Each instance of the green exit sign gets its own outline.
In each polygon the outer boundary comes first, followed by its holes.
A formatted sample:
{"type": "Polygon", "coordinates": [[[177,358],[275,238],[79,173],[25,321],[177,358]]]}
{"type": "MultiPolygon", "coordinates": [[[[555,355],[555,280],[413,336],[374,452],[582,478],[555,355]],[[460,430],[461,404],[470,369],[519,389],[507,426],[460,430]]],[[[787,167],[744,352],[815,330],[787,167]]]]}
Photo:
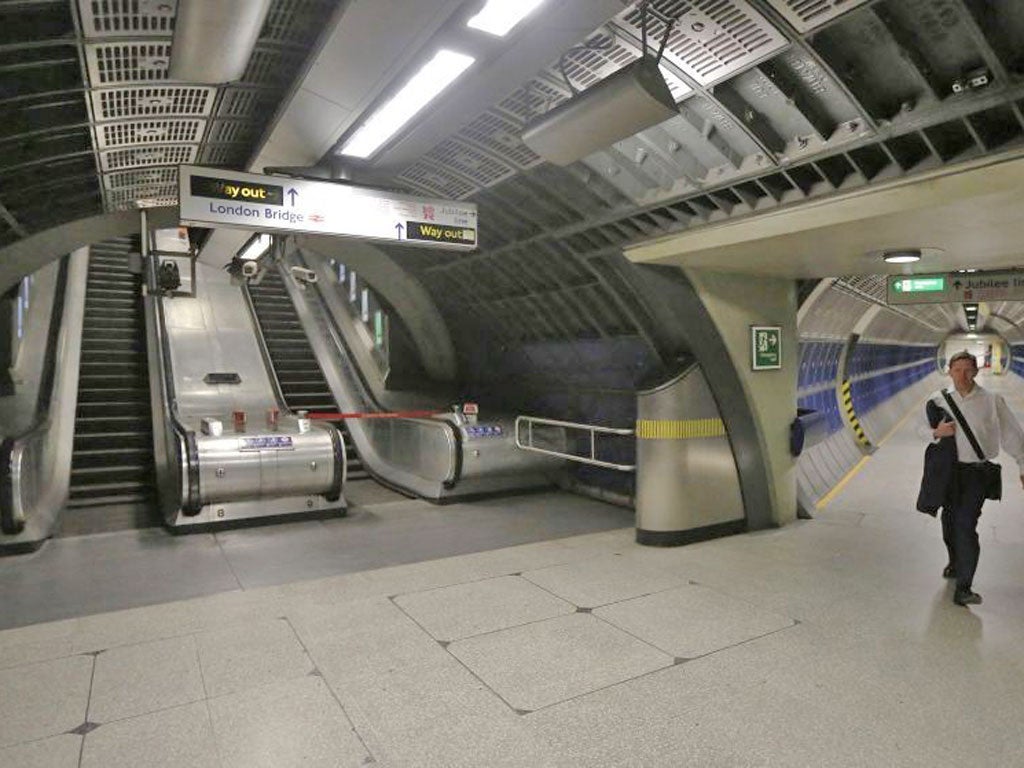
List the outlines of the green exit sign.
{"type": "Polygon", "coordinates": [[[781,360],[782,347],[781,342],[781,326],[751,326],[751,339],[752,367],[754,371],[779,369],[782,367],[781,360]]]}
{"type": "Polygon", "coordinates": [[[907,293],[925,293],[944,292],[946,289],[946,278],[942,276],[936,277],[904,278],[897,278],[893,280],[892,289],[895,293],[909,294],[907,293]]]}

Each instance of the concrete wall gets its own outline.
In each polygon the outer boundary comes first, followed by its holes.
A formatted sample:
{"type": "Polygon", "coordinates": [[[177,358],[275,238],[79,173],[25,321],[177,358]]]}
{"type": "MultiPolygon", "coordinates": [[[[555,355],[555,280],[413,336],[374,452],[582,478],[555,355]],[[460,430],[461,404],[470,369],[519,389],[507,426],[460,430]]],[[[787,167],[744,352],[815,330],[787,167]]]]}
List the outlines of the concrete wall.
{"type": "MultiPolygon", "coordinates": [[[[685,270],[687,276],[719,331],[730,355],[753,415],[759,442],[768,465],[771,517],[776,524],[782,525],[795,519],[797,507],[796,463],[789,451],[789,424],[795,416],[798,364],[796,284],[793,280],[699,270],[685,270]],[[751,325],[777,325],[782,327],[782,369],[770,371],[753,371],[751,361],[751,325]]],[[[753,500],[745,499],[748,508],[753,500]]]]}

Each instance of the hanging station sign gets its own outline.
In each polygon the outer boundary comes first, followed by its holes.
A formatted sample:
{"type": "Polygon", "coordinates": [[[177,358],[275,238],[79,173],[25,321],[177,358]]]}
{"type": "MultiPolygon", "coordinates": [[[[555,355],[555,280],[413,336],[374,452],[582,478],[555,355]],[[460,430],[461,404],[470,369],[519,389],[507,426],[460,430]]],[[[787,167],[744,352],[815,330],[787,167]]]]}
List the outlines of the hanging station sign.
{"type": "Polygon", "coordinates": [[[1003,271],[999,272],[987,272],[953,273],[934,275],[889,276],[887,288],[887,304],[894,305],[937,303],[966,303],[984,301],[1024,300],[1024,271],[1003,271]]]}
{"type": "Polygon", "coordinates": [[[468,250],[476,248],[478,231],[477,208],[473,203],[417,197],[342,183],[257,175],[204,167],[181,165],[179,175],[180,218],[183,224],[253,230],[264,232],[295,232],[344,236],[422,246],[468,250]]]}

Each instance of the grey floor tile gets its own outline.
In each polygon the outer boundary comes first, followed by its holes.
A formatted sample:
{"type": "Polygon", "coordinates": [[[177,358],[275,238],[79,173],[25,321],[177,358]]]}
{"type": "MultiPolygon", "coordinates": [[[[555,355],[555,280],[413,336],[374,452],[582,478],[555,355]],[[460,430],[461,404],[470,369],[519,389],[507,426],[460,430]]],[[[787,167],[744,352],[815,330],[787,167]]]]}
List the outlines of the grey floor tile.
{"type": "Polygon", "coordinates": [[[421,500],[394,501],[354,509],[350,517],[333,520],[292,523],[212,534],[176,536],[157,528],[51,540],[37,553],[0,559],[0,630],[243,589],[250,589],[474,553],[632,525],[632,512],[595,501],[557,492],[438,507],[421,500]]]}
{"type": "Polygon", "coordinates": [[[54,737],[15,746],[0,750],[0,766],[7,768],[78,768],[82,742],[81,735],[63,734],[54,737]]]}
{"type": "Polygon", "coordinates": [[[435,638],[439,640],[450,641],[575,612],[575,606],[555,597],[526,580],[515,576],[506,576],[399,596],[394,601],[435,638]]]}
{"type": "Polygon", "coordinates": [[[248,624],[242,624],[225,629],[200,633],[196,636],[203,679],[207,695],[213,697],[307,674],[313,670],[313,664],[288,622],[280,619],[248,624]]]}
{"type": "Polygon", "coordinates": [[[97,656],[88,716],[89,722],[104,723],[189,703],[205,698],[196,642],[192,635],[107,650],[97,656]]]}
{"type": "Polygon", "coordinates": [[[424,631],[388,599],[382,597],[334,605],[317,607],[294,612],[289,617],[299,637],[322,673],[333,682],[349,683],[397,669],[440,662],[447,658],[445,651],[424,631]]]}
{"type": "Polygon", "coordinates": [[[0,632],[0,668],[10,667],[67,656],[72,653],[72,639],[77,627],[77,619],[67,620],[21,627],[0,632]]]}
{"type": "Polygon", "coordinates": [[[93,614],[203,595],[238,588],[238,583],[211,535],[176,537],[160,529],[146,529],[48,541],[39,552],[27,556],[0,559],[0,629],[93,614]]]}
{"type": "Polygon", "coordinates": [[[686,579],[661,568],[641,550],[628,555],[604,554],[568,564],[524,572],[523,577],[556,595],[580,607],[595,607],[679,586],[686,583],[686,579]]]}
{"type": "Polygon", "coordinates": [[[94,659],[90,656],[74,656],[4,670],[0,670],[0,747],[56,735],[80,726],[85,719],[94,659]]]}
{"type": "Polygon", "coordinates": [[[689,585],[652,595],[625,601],[594,610],[594,615],[676,657],[690,659],[794,625],[792,618],[760,609],[751,604],[701,586],[689,585]]]}
{"type": "Polygon", "coordinates": [[[356,728],[380,763],[389,766],[415,766],[419,768],[449,768],[486,766],[490,768],[531,768],[566,767],[565,763],[553,761],[548,745],[533,735],[518,716],[451,656],[444,654],[426,663],[400,666],[351,681],[335,682],[330,674],[324,674],[344,704],[356,728]]]}
{"type": "Polygon", "coordinates": [[[270,685],[257,689],[215,698],[209,702],[223,768],[287,768],[292,765],[307,768],[345,768],[365,765],[370,756],[346,715],[320,676],[307,676],[270,685]]]}
{"type": "Polygon", "coordinates": [[[86,735],[82,755],[81,768],[206,768],[220,768],[207,703],[202,701],[104,725],[86,735]]]}
{"type": "Polygon", "coordinates": [[[458,641],[450,645],[448,650],[484,681],[514,709],[532,711],[624,681],[670,665],[673,658],[590,615],[574,614],[524,626],[458,641]]]}

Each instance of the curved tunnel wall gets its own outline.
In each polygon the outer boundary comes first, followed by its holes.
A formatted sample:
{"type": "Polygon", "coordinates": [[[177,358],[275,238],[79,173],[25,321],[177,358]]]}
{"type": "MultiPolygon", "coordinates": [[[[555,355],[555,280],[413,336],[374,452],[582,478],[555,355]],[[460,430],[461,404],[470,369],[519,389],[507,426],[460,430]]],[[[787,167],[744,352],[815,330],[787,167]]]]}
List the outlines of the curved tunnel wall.
{"type": "Polygon", "coordinates": [[[798,462],[800,500],[806,508],[820,502],[864,456],[868,454],[928,392],[942,384],[936,361],[943,332],[846,289],[840,280],[828,280],[812,293],[801,309],[799,327],[798,406],[824,412],[827,420],[827,439],[805,450],[798,462]]]}

